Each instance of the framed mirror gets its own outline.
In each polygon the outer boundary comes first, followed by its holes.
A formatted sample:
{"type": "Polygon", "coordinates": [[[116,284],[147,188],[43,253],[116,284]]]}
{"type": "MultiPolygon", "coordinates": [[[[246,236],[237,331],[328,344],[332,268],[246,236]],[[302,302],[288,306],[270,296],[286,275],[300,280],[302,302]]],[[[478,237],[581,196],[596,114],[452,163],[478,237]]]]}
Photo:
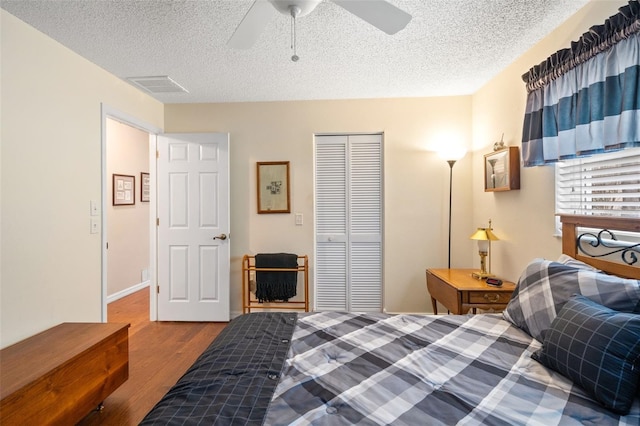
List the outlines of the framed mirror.
{"type": "Polygon", "coordinates": [[[489,192],[506,191],[520,189],[520,172],[519,147],[507,147],[484,155],[484,186],[485,192],[489,192]]]}

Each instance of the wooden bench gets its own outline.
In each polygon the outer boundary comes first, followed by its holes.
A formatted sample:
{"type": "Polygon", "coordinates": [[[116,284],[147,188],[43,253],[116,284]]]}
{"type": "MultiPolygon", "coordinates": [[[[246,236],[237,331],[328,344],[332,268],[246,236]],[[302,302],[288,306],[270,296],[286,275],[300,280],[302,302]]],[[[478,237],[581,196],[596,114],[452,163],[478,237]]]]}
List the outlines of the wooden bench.
{"type": "Polygon", "coordinates": [[[75,424],[103,402],[107,396],[128,379],[128,324],[100,323],[64,323],[0,350],[0,422],[3,426],[33,424],[75,424]]]}

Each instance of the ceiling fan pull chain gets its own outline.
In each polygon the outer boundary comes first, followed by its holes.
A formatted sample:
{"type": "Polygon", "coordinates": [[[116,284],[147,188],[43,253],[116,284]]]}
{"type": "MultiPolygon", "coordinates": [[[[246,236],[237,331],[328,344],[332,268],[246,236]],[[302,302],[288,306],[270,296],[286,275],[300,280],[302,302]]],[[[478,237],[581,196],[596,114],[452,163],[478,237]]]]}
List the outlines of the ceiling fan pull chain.
{"type": "Polygon", "coordinates": [[[292,62],[298,62],[299,58],[296,52],[296,17],[301,11],[299,7],[295,6],[291,6],[290,9],[292,27],[291,28],[291,47],[293,51],[293,54],[291,58],[292,62]]]}

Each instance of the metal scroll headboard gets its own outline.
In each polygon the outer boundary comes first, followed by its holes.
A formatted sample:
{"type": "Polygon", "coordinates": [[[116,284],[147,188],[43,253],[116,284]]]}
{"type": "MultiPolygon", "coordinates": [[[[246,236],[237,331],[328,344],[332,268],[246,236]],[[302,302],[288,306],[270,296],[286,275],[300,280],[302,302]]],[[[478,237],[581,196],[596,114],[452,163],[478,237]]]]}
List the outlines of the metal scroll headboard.
{"type": "Polygon", "coordinates": [[[596,258],[613,256],[619,253],[619,257],[622,262],[628,265],[633,265],[638,262],[638,257],[636,253],[640,253],[640,243],[635,243],[626,241],[622,241],[617,237],[615,233],[607,229],[602,229],[598,233],[588,232],[581,233],[577,238],[577,247],[579,251],[590,257],[596,258]]]}
{"type": "Polygon", "coordinates": [[[589,264],[605,272],[629,278],[640,279],[640,263],[639,259],[640,247],[640,218],[627,218],[596,216],[568,215],[561,215],[563,237],[562,242],[562,252],[589,264]],[[619,239],[616,234],[630,235],[629,239],[619,239]],[[589,230],[583,230],[578,228],[589,228],[589,230]],[[594,232],[593,229],[600,230],[594,232]]]}

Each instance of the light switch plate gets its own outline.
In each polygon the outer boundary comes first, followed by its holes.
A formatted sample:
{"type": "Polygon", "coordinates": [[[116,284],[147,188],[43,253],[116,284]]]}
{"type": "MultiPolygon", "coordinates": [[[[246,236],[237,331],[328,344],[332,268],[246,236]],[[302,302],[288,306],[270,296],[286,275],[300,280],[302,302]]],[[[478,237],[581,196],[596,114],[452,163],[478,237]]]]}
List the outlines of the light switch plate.
{"type": "Polygon", "coordinates": [[[301,213],[296,213],[295,216],[295,224],[299,226],[302,225],[303,225],[303,214],[301,213]]]}
{"type": "Polygon", "coordinates": [[[98,216],[99,214],[98,202],[94,200],[91,200],[90,203],[90,215],[93,216],[98,216]]]}
{"type": "Polygon", "coordinates": [[[95,234],[99,233],[99,219],[97,218],[91,218],[90,223],[90,232],[91,234],[95,234]]]}

